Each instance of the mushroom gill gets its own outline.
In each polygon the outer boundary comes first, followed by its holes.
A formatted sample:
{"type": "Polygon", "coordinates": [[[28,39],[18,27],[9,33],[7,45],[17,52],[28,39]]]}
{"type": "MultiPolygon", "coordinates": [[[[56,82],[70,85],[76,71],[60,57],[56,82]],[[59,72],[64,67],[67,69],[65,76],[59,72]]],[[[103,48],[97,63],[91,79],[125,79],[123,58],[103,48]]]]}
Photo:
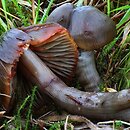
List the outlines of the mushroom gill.
{"type": "Polygon", "coordinates": [[[67,29],[64,28],[58,24],[54,23],[52,25],[52,23],[50,24],[38,25],[32,26],[25,28],[20,28],[26,33],[33,38],[33,42],[31,42],[31,47],[30,45],[31,50],[37,54],[52,71],[67,83],[67,82],[71,80],[74,75],[75,70],[78,59],[78,55],[77,46],[74,41],[73,39],[68,32],[67,29]]]}

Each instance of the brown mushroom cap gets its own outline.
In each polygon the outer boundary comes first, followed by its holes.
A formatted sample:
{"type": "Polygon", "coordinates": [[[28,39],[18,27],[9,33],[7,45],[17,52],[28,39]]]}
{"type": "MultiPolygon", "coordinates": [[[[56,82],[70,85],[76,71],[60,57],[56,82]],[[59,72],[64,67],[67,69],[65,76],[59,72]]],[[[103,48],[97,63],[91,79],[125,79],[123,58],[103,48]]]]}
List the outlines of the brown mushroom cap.
{"type": "Polygon", "coordinates": [[[6,33],[2,36],[0,38],[0,95],[0,108],[5,110],[8,109],[9,104],[10,102],[11,96],[14,90],[13,83],[14,77],[16,70],[16,65],[19,58],[23,52],[25,48],[27,48],[29,43],[31,40],[30,36],[20,30],[16,29],[12,29],[6,33]]]}
{"type": "Polygon", "coordinates": [[[58,7],[54,10],[52,12],[47,19],[46,23],[47,21],[47,23],[52,22],[58,23],[63,26],[63,27],[68,28],[70,20],[71,14],[73,10],[73,4],[71,3],[67,3],[65,4],[64,4],[58,7]]]}
{"type": "Polygon", "coordinates": [[[70,33],[79,47],[82,49],[90,51],[91,50],[97,49],[103,47],[103,46],[111,41],[112,41],[116,34],[116,27],[113,21],[106,15],[97,9],[91,6],[81,6],[83,7],[78,7],[75,9],[73,11],[70,23],[69,29],[70,33]]]}
{"type": "Polygon", "coordinates": [[[65,81],[70,81],[70,80],[74,74],[76,66],[78,59],[78,55],[77,46],[76,44],[66,29],[58,24],[54,23],[48,23],[48,24],[32,26],[25,28],[21,29],[30,35],[33,39],[33,40],[30,47],[44,62],[52,71],[65,81]]]}

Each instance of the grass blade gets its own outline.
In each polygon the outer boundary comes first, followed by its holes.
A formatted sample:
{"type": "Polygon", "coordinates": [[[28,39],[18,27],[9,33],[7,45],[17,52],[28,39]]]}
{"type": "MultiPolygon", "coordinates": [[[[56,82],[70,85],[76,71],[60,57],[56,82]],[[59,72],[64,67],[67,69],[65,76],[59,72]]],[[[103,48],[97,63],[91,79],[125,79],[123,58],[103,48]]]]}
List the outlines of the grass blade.
{"type": "Polygon", "coordinates": [[[36,15],[34,20],[34,24],[36,24],[38,19],[39,12],[40,8],[40,0],[38,0],[38,5],[36,9],[36,15]]]}
{"type": "Polygon", "coordinates": [[[4,22],[1,18],[0,16],[0,24],[3,28],[5,32],[6,31],[8,30],[7,24],[6,26],[6,22],[5,24],[4,22]]]}
{"type": "Polygon", "coordinates": [[[83,5],[84,0],[78,0],[77,4],[75,5],[78,7],[83,5]]]}
{"type": "Polygon", "coordinates": [[[120,21],[116,26],[117,30],[119,28],[126,22],[130,19],[130,9],[128,9],[126,13],[120,21]]]}
{"type": "Polygon", "coordinates": [[[106,56],[114,46],[122,34],[123,33],[123,29],[116,38],[110,43],[103,48],[103,55],[106,56]]]}
{"type": "Polygon", "coordinates": [[[110,12],[111,8],[111,4],[110,0],[107,0],[107,15],[110,16],[111,10],[110,12]]]}
{"type": "Polygon", "coordinates": [[[26,123],[25,128],[25,130],[28,130],[29,128],[29,124],[32,110],[33,104],[35,97],[37,89],[37,87],[35,86],[32,92],[31,99],[28,112],[27,115],[26,123]]]}
{"type": "Polygon", "coordinates": [[[49,4],[47,8],[47,9],[44,10],[44,14],[41,19],[40,23],[45,23],[45,22],[47,18],[51,7],[54,1],[55,0],[50,0],[49,4]]]}
{"type": "Polygon", "coordinates": [[[110,11],[112,12],[121,10],[125,10],[130,9],[130,5],[126,5],[121,7],[120,7],[113,10],[110,11]]]}
{"type": "Polygon", "coordinates": [[[21,110],[25,108],[25,106],[30,98],[32,96],[28,96],[27,99],[26,97],[24,101],[18,110],[15,121],[16,129],[21,130],[22,129],[21,120],[21,110]]]}
{"type": "Polygon", "coordinates": [[[20,18],[21,18],[22,22],[26,27],[27,23],[26,21],[27,21],[25,17],[21,8],[21,5],[20,7],[17,0],[12,0],[17,10],[17,13],[20,18]]]}
{"type": "Polygon", "coordinates": [[[3,9],[4,9],[5,18],[7,23],[7,28],[10,29],[8,22],[7,12],[6,14],[7,11],[6,6],[6,0],[1,0],[3,9]]]}

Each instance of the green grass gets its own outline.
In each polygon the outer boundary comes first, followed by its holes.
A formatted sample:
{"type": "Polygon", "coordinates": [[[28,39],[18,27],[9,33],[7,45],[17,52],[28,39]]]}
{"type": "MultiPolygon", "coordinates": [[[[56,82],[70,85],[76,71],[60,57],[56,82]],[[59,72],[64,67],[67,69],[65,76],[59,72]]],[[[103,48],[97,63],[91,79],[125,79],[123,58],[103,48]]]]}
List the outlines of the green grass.
{"type": "MultiPolygon", "coordinates": [[[[18,110],[18,111],[15,117],[14,122],[16,123],[14,123],[16,130],[18,130],[22,129],[22,125],[21,120],[22,120],[21,116],[21,112],[25,107],[29,100],[31,96],[26,97],[25,99],[18,110]]],[[[30,110],[29,109],[29,111],[30,111],[30,110]]],[[[28,123],[28,120],[27,121],[28,123]]]]}
{"type": "Polygon", "coordinates": [[[19,16],[22,21],[23,25],[26,26],[27,24],[27,17],[26,19],[24,13],[23,15],[22,7],[18,4],[18,0],[12,0],[14,4],[14,7],[15,5],[17,12],[18,17],[19,16]]]}
{"type": "Polygon", "coordinates": [[[50,11],[50,9],[54,1],[55,0],[50,0],[50,2],[48,6],[44,11],[44,13],[40,21],[40,23],[45,23],[46,20],[50,11]]]}
{"type": "Polygon", "coordinates": [[[116,26],[117,30],[118,29],[125,23],[129,20],[130,20],[130,7],[126,12],[122,19],[120,21],[116,26]]]}
{"type": "Polygon", "coordinates": [[[59,130],[63,129],[63,128],[65,121],[60,121],[52,123],[51,123],[48,129],[49,130],[59,130]]]}
{"type": "Polygon", "coordinates": [[[34,13],[34,18],[33,18],[31,10],[32,8],[29,7],[30,4],[30,7],[32,3],[28,0],[28,6],[23,5],[16,0],[12,0],[10,1],[6,0],[2,0],[2,1],[4,16],[6,20],[5,22],[5,20],[3,21],[4,18],[0,18],[1,27],[3,28],[3,31],[6,31],[10,29],[11,27],[10,23],[9,22],[13,20],[15,20],[11,24],[16,27],[19,26],[28,26],[32,24],[38,24],[45,23],[46,19],[47,18],[50,11],[50,9],[54,1],[55,0],[50,0],[49,5],[48,3],[47,9],[46,7],[43,11],[39,11],[42,9],[40,5],[41,5],[41,1],[39,0],[38,1],[38,6],[37,4],[36,9],[33,8],[35,12],[34,13]],[[19,20],[19,21],[16,20],[20,19],[19,20]],[[10,6],[11,4],[11,8],[10,6]],[[7,10],[8,8],[8,12],[7,10]]]}
{"type": "MultiPolygon", "coordinates": [[[[1,0],[3,9],[4,11],[5,18],[7,23],[7,28],[10,29],[8,22],[7,12],[6,14],[7,11],[6,2],[5,0],[1,0]]],[[[6,31],[7,31],[7,30],[6,29],[6,31]]]]}
{"type": "MultiPolygon", "coordinates": [[[[23,120],[24,122],[24,130],[28,130],[34,128],[29,124],[31,124],[30,122],[32,115],[32,109],[34,100],[36,95],[37,87],[34,87],[32,91],[32,94],[27,96],[19,107],[15,116],[12,118],[11,122],[7,123],[9,122],[7,121],[4,122],[5,126],[4,124],[4,129],[9,129],[7,128],[11,125],[9,124],[12,124],[14,128],[14,130],[19,130],[23,129],[23,120]],[[22,114],[23,110],[25,110],[26,108],[27,112],[27,113],[24,119],[23,118],[22,114]],[[29,107],[27,107],[27,104],[29,104],[29,107]]],[[[36,126],[33,127],[36,128],[36,126]]]]}
{"type": "Polygon", "coordinates": [[[35,25],[36,23],[37,25],[37,22],[39,17],[40,5],[40,0],[38,0],[38,5],[36,9],[35,15],[35,19],[33,20],[35,25]]]}
{"type": "Polygon", "coordinates": [[[31,117],[32,109],[34,101],[36,94],[37,87],[33,87],[35,88],[33,89],[30,101],[29,109],[27,115],[26,119],[25,130],[28,130],[29,128],[29,124],[31,117]]]}
{"type": "Polygon", "coordinates": [[[107,15],[110,16],[111,10],[111,1],[109,0],[107,0],[107,15]]]}
{"type": "Polygon", "coordinates": [[[0,24],[3,31],[4,29],[4,32],[8,30],[7,24],[0,18],[0,24]]]}
{"type": "Polygon", "coordinates": [[[83,5],[84,0],[78,0],[77,4],[75,5],[78,7],[83,5]]]}

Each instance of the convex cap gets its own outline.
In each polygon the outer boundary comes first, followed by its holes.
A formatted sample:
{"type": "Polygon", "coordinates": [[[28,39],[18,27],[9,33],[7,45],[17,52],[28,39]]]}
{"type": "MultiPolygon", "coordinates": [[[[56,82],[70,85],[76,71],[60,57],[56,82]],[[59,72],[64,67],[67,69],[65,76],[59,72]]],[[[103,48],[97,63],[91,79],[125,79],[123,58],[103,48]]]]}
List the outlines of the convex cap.
{"type": "Polygon", "coordinates": [[[90,51],[96,49],[98,49],[102,47],[108,43],[113,40],[116,34],[116,27],[113,21],[106,15],[99,10],[94,7],[90,6],[81,6],[83,7],[78,7],[73,10],[72,17],[71,17],[69,29],[70,33],[73,37],[78,46],[82,49],[90,51]]]}

